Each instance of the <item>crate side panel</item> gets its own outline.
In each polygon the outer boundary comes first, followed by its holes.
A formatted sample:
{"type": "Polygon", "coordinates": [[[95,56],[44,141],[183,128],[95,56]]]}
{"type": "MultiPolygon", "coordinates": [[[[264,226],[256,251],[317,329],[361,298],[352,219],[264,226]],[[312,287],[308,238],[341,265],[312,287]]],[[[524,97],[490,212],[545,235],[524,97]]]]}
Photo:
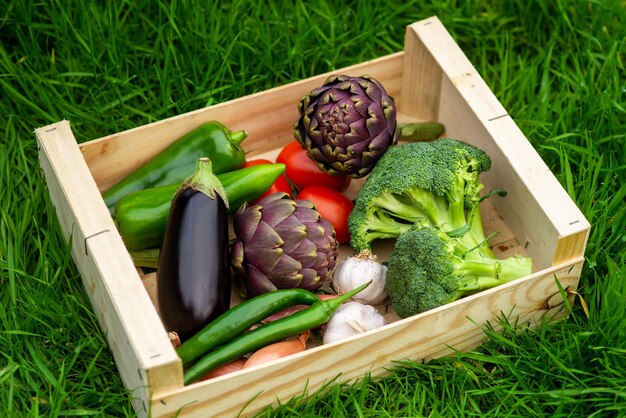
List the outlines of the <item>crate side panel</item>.
{"type": "MultiPolygon", "coordinates": [[[[409,25],[407,32],[407,39],[415,38],[415,42],[419,44],[420,55],[428,57],[428,64],[437,66],[438,70],[429,70],[433,72],[440,71],[453,81],[453,83],[466,91],[471,92],[465,98],[469,100],[474,113],[482,119],[491,119],[506,114],[506,111],[484,81],[478,74],[471,63],[458,45],[437,17],[432,17],[409,25]]],[[[434,110],[438,116],[441,109],[441,104],[434,110]]],[[[442,98],[443,92],[433,97],[442,98]]],[[[420,91],[416,91],[416,95],[422,94],[420,91]]],[[[444,75],[439,75],[439,81],[444,75]]],[[[438,102],[430,105],[437,106],[438,102]]],[[[465,117],[461,113],[459,117],[465,117]]]]}
{"type": "Polygon", "coordinates": [[[369,74],[379,79],[392,96],[399,96],[401,79],[403,53],[400,52],[383,57],[257,93],[122,132],[81,144],[80,148],[95,180],[101,190],[105,190],[124,176],[151,158],[179,137],[200,125],[212,120],[218,120],[232,130],[246,130],[248,134],[242,145],[253,156],[268,150],[281,147],[294,138],[292,133],[293,125],[298,116],[297,103],[302,96],[314,88],[319,87],[330,74],[343,73],[353,75],[369,74]]]}
{"type": "Polygon", "coordinates": [[[446,128],[446,135],[477,145],[489,153],[493,161],[492,170],[481,177],[488,189],[502,187],[510,193],[506,199],[492,198],[493,204],[516,235],[520,244],[532,246],[527,248],[540,269],[583,255],[589,225],[573,202],[510,117],[459,47],[435,17],[409,26],[425,47],[430,51],[443,73],[437,115],[446,128]],[[561,238],[576,235],[562,244],[561,238]]]}
{"type": "MultiPolygon", "coordinates": [[[[585,250],[590,228],[590,224],[583,214],[561,184],[524,135],[511,117],[507,116],[488,122],[487,126],[499,152],[509,157],[508,166],[518,175],[513,184],[521,183],[531,196],[530,204],[541,210],[556,231],[557,237],[549,237],[556,245],[552,255],[552,266],[583,255],[585,250]]],[[[510,225],[528,224],[521,219],[528,216],[523,209],[529,201],[511,202],[502,199],[493,203],[500,212],[506,214],[511,213],[519,219],[506,219],[510,225]]],[[[531,232],[532,236],[541,236],[542,230],[535,225],[530,226],[535,229],[531,232]]]]}
{"type": "Polygon", "coordinates": [[[464,351],[472,349],[482,343],[484,338],[483,325],[489,321],[497,331],[500,327],[495,319],[504,315],[509,316],[511,321],[532,326],[540,322],[544,315],[556,320],[566,314],[555,278],[566,288],[572,290],[576,288],[582,264],[582,258],[568,264],[559,266],[478,294],[417,316],[395,322],[381,329],[336,343],[312,349],[264,366],[253,368],[192,385],[182,390],[154,398],[153,411],[155,417],[176,416],[198,417],[207,416],[237,416],[243,410],[243,415],[253,414],[266,405],[302,394],[306,387],[310,393],[336,377],[342,382],[361,377],[367,372],[377,375],[385,374],[394,361],[406,359],[421,361],[452,354],[455,349],[464,351]]]}
{"type": "MultiPolygon", "coordinates": [[[[81,257],[78,264],[82,280],[100,327],[107,340],[108,346],[112,354],[124,385],[132,394],[132,404],[136,411],[143,416],[147,415],[150,402],[149,382],[143,365],[133,348],[125,329],[122,325],[123,319],[119,317],[115,304],[108,293],[102,280],[101,272],[97,263],[91,256],[81,257]]],[[[92,246],[89,241],[87,245],[90,250],[92,246]]]]}
{"type": "MultiPolygon", "coordinates": [[[[165,331],[131,261],[78,148],[68,122],[61,122],[36,130],[40,151],[40,163],[45,175],[51,198],[59,218],[65,237],[72,240],[72,256],[81,274],[85,288],[102,329],[106,336],[117,362],[123,379],[129,388],[147,387],[151,383],[164,383],[165,389],[182,386],[182,369],[179,365],[178,381],[176,385],[170,380],[177,376],[169,369],[165,378],[158,375],[160,369],[171,367],[171,362],[179,362],[165,331]],[[139,375],[137,369],[150,374],[149,378],[139,375]]],[[[151,389],[159,391],[159,386],[153,385],[151,389]]]]}
{"type": "MultiPolygon", "coordinates": [[[[96,231],[102,232],[103,225],[84,223],[80,226],[74,216],[74,211],[79,210],[66,194],[62,180],[63,176],[58,174],[59,164],[53,163],[58,156],[59,150],[53,150],[60,142],[51,136],[56,136],[66,127],[61,124],[57,124],[41,128],[37,133],[40,149],[40,165],[43,170],[50,196],[67,243],[71,241],[71,249],[72,257],[80,273],[83,285],[89,298],[100,327],[105,335],[119,370],[121,371],[118,361],[133,362],[134,369],[139,362],[132,353],[125,353],[121,357],[115,339],[111,339],[110,324],[111,319],[107,313],[114,310],[105,292],[100,289],[96,289],[96,284],[100,282],[97,271],[88,255],[86,236],[95,236],[96,231]],[[90,231],[85,234],[84,229],[90,231]]],[[[146,409],[149,404],[149,395],[146,389],[139,389],[133,393],[134,400],[133,405],[136,410],[146,409]]],[[[124,384],[133,387],[146,386],[146,382],[136,378],[137,374],[131,375],[121,373],[124,384]]],[[[60,166],[60,170],[65,170],[67,175],[75,176],[75,167],[65,161],[60,166]]]]}
{"type": "MultiPolygon", "coordinates": [[[[529,251],[533,259],[535,270],[551,266],[556,244],[560,236],[537,202],[529,201],[529,192],[510,164],[509,157],[498,150],[495,140],[484,124],[506,117],[506,112],[464,54],[437,18],[429,18],[424,21],[416,22],[408,27],[407,34],[420,49],[427,51],[436,67],[442,73],[438,86],[440,90],[436,103],[438,120],[445,125],[445,136],[459,139],[477,146],[487,152],[492,159],[492,167],[490,171],[481,175],[481,180],[486,186],[486,190],[501,188],[507,190],[508,195],[505,199],[494,196],[488,200],[495,206],[503,200],[509,201],[509,206],[520,207],[526,215],[525,219],[510,213],[506,214],[505,223],[510,226],[522,247],[533,244],[529,251]],[[532,239],[536,230],[541,231],[541,239],[532,239]]],[[[503,213],[501,205],[496,207],[503,213]]],[[[410,62],[407,55],[405,62],[410,62]]]]}
{"type": "MultiPolygon", "coordinates": [[[[73,250],[77,253],[85,254],[85,238],[96,234],[108,229],[111,225],[109,220],[101,216],[90,216],[79,219],[75,218],[75,213],[91,213],[93,201],[87,194],[84,198],[74,199],[80,192],[72,188],[77,185],[68,184],[68,181],[76,180],[80,182],[80,187],[85,186],[87,190],[96,183],[90,184],[90,178],[81,179],[83,172],[80,166],[74,164],[81,153],[74,153],[72,149],[64,149],[72,146],[73,136],[70,129],[68,121],[62,121],[57,123],[40,128],[35,131],[39,148],[39,162],[45,176],[50,197],[55,207],[66,241],[71,242],[73,250]]],[[[74,147],[77,152],[77,148],[74,141],[74,147]]]]}
{"type": "Polygon", "coordinates": [[[167,332],[162,324],[155,307],[130,257],[125,254],[120,256],[119,249],[112,245],[112,236],[107,233],[95,236],[86,243],[92,266],[89,272],[96,272],[86,287],[100,314],[105,317],[101,323],[113,323],[117,325],[107,330],[107,338],[116,357],[116,362],[123,376],[132,376],[133,381],[125,382],[127,388],[133,390],[143,387],[148,387],[152,394],[171,390],[182,386],[182,364],[172,345],[167,332]],[[132,358],[133,353],[141,353],[136,360],[132,358]],[[103,277],[116,279],[110,280],[98,280],[103,277]],[[134,381],[138,376],[140,381],[134,381]]]}
{"type": "Polygon", "coordinates": [[[442,94],[440,114],[441,120],[445,125],[447,135],[476,145],[489,154],[492,159],[491,170],[481,176],[481,180],[486,186],[486,190],[501,188],[507,191],[507,196],[503,198],[495,196],[489,199],[539,268],[543,268],[561,263],[584,254],[589,228],[588,222],[542,159],[509,115],[488,119],[481,118],[471,106],[470,92],[465,92],[449,78],[445,77],[442,83],[442,94]]]}
{"type": "Polygon", "coordinates": [[[534,269],[541,269],[551,266],[559,236],[557,229],[546,215],[538,201],[533,198],[532,194],[511,164],[511,156],[507,155],[498,147],[495,139],[484,123],[492,124],[495,120],[483,122],[472,111],[471,107],[449,79],[445,78],[442,84],[442,95],[440,115],[442,123],[446,125],[446,135],[477,146],[486,152],[492,160],[491,169],[480,177],[481,182],[485,184],[485,190],[504,189],[507,193],[506,197],[492,196],[488,201],[496,208],[516,237],[521,246],[526,248],[528,253],[533,259],[534,269]]]}
{"type": "Polygon", "coordinates": [[[430,19],[406,27],[404,47],[404,55],[402,79],[402,97],[397,106],[400,113],[424,120],[438,120],[438,106],[441,90],[440,86],[442,75],[441,67],[437,63],[431,52],[419,38],[415,29],[415,25],[423,26],[436,25],[438,21],[430,19]]]}

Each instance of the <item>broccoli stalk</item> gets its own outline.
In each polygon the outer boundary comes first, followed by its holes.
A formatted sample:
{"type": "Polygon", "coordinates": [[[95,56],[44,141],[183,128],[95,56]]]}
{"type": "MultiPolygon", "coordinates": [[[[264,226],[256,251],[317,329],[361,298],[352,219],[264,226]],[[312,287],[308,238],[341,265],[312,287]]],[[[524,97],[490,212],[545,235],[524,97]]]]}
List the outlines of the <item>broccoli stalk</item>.
{"type": "Polygon", "coordinates": [[[467,247],[461,238],[453,238],[439,228],[431,226],[427,220],[421,219],[397,238],[394,249],[387,263],[386,287],[395,311],[401,317],[411,316],[456,300],[466,295],[497,286],[510,281],[530,274],[532,269],[532,259],[518,255],[501,260],[487,254],[478,247],[467,247]]]}
{"type": "Polygon", "coordinates": [[[388,212],[384,210],[374,212],[370,218],[370,225],[372,226],[372,230],[369,236],[372,239],[394,238],[410,228],[411,224],[399,223],[392,220],[388,212]]]}
{"type": "Polygon", "coordinates": [[[491,163],[489,156],[478,148],[457,140],[447,138],[429,142],[410,143],[390,147],[377,163],[357,196],[355,207],[350,215],[348,223],[351,236],[351,245],[357,251],[370,249],[372,241],[381,238],[396,238],[414,223],[422,220],[460,239],[467,248],[476,248],[487,256],[493,256],[487,244],[480,216],[480,196],[483,186],[479,181],[480,172],[489,170],[491,163]]]}

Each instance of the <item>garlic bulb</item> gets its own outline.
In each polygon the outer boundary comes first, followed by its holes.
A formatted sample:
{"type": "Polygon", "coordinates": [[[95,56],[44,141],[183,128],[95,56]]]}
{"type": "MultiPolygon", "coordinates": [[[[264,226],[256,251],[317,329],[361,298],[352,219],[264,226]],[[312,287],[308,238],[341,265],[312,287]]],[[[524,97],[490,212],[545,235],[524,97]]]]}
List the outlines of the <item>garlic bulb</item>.
{"type": "Polygon", "coordinates": [[[384,318],[373,306],[355,302],[346,302],[338,309],[327,324],[323,337],[323,344],[328,344],[337,341],[383,326],[386,322],[384,318]]]}
{"type": "Polygon", "coordinates": [[[377,261],[377,257],[365,249],[357,255],[349,258],[339,264],[333,273],[332,284],[334,288],[339,294],[343,294],[352,290],[365,283],[372,281],[370,285],[352,298],[352,300],[372,305],[382,302],[387,296],[385,289],[386,277],[386,267],[377,261]]]}

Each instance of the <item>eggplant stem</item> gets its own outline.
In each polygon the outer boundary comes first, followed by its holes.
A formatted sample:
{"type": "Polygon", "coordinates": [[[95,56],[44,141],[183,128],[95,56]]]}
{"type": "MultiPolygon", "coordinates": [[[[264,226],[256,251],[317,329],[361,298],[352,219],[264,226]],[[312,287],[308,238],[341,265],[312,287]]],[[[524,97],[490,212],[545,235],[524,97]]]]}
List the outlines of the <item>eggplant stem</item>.
{"type": "Polygon", "coordinates": [[[228,199],[226,193],[222,184],[213,172],[211,159],[207,157],[201,157],[198,160],[194,173],[183,182],[179,189],[180,190],[192,188],[203,193],[213,200],[218,196],[222,199],[227,209],[229,209],[228,199]]]}

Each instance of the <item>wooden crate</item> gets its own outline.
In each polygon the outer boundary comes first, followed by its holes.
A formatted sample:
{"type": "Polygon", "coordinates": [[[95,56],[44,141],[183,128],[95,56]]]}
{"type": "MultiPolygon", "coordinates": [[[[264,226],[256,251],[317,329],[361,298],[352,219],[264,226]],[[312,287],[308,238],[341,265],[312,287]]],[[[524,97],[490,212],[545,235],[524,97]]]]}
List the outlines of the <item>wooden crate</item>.
{"type": "Polygon", "coordinates": [[[277,150],[292,139],[292,125],[298,116],[296,103],[302,95],[321,84],[329,74],[324,74],[78,145],[67,120],[35,130],[40,149],[40,162],[66,238],[71,241],[73,257],[124,382],[135,398],[134,405],[140,415],[165,416],[228,416],[252,414],[264,406],[317,388],[339,376],[338,381],[348,381],[366,374],[383,375],[396,359],[426,360],[477,347],[484,339],[482,328],[488,321],[497,327],[497,318],[505,315],[531,327],[546,315],[554,320],[567,314],[557,283],[569,291],[570,304],[579,279],[590,225],[437,18],[433,17],[407,26],[404,51],[332,72],[353,75],[369,74],[380,80],[397,102],[400,120],[438,120],[445,125],[447,135],[479,146],[493,158],[492,170],[480,177],[487,190],[501,186],[509,192],[507,198],[492,198],[482,211],[485,231],[500,230],[492,244],[496,254],[503,257],[518,252],[533,257],[534,274],[407,319],[397,320],[380,329],[338,343],[317,347],[270,364],[184,387],[182,367],[150,297],[99,194],[183,134],[209,120],[219,120],[233,130],[246,129],[250,136],[243,142],[250,156],[275,157],[277,150]]]}

